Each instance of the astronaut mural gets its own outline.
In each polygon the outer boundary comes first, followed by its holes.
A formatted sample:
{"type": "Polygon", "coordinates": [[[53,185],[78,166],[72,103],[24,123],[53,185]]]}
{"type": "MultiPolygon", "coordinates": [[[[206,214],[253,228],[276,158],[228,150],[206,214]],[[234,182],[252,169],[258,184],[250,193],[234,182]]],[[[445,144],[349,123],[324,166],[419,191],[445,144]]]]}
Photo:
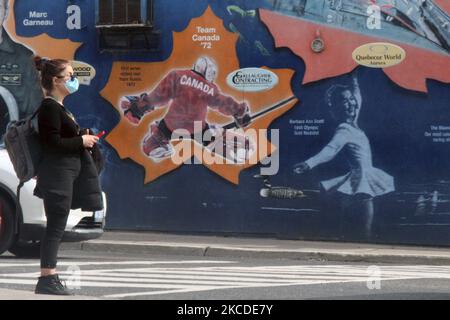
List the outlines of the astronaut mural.
{"type": "MultiPolygon", "coordinates": [[[[0,144],[2,144],[1,138],[5,132],[7,124],[11,121],[21,119],[31,115],[37,108],[42,100],[43,94],[39,81],[39,75],[37,71],[33,60],[36,55],[42,55],[48,57],[58,56],[73,60],[73,45],[67,45],[61,46],[64,42],[44,36],[29,38],[19,36],[16,32],[15,0],[1,0],[0,3],[0,144]],[[59,46],[53,47],[53,44],[60,44],[59,46]]],[[[29,11],[27,15],[32,15],[34,11],[29,11]]]]}
{"type": "MultiPolygon", "coordinates": [[[[37,72],[34,66],[33,59],[33,52],[25,46],[13,40],[7,30],[5,30],[4,25],[8,17],[10,9],[10,5],[8,0],[2,0],[0,3],[0,137],[2,137],[5,132],[8,121],[16,120],[31,114],[38,106],[42,98],[42,92],[39,85],[37,72]]],[[[3,142],[0,138],[0,144],[3,142]]]]}
{"type": "MultiPolygon", "coordinates": [[[[248,234],[283,238],[449,245],[450,207],[450,35],[450,6],[447,0],[218,0],[128,1],[135,12],[129,22],[124,15],[130,10],[116,10],[121,17],[112,15],[94,1],[11,1],[2,39],[22,44],[23,57],[37,55],[83,61],[76,66],[78,77],[87,77],[78,93],[66,101],[82,126],[107,133],[100,141],[106,161],[101,181],[108,198],[107,229],[229,234],[248,234]],[[120,21],[120,25],[108,24],[109,16],[120,21]],[[139,21],[150,10],[153,17],[139,21]],[[150,31],[151,37],[143,37],[142,30],[150,31]]],[[[25,63],[3,57],[6,41],[0,47],[0,97],[0,129],[4,130],[6,123],[32,107],[21,95],[18,83],[26,84],[25,63]]],[[[32,97],[34,89],[25,91],[32,97]]]]}

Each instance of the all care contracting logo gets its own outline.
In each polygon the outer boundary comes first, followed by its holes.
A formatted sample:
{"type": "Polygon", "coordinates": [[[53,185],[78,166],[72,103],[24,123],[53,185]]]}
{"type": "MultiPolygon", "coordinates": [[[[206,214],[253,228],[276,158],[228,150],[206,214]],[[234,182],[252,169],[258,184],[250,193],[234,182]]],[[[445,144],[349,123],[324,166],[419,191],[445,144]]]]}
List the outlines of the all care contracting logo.
{"type": "Polygon", "coordinates": [[[227,83],[230,87],[243,92],[259,92],[271,89],[277,85],[279,80],[276,74],[268,70],[260,68],[245,68],[234,71],[227,76],[227,83]]]}

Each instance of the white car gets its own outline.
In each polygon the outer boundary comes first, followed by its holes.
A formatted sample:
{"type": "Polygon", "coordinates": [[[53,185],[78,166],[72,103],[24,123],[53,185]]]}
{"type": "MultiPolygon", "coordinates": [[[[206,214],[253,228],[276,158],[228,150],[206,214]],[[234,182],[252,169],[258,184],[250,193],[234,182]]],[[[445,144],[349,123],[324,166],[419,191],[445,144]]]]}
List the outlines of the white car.
{"type": "MultiPolygon", "coordinates": [[[[0,144],[0,255],[8,249],[11,253],[21,256],[39,256],[39,245],[45,230],[46,224],[46,217],[42,200],[33,195],[33,191],[35,187],[36,181],[32,179],[23,186],[20,193],[20,205],[16,213],[16,191],[19,181],[17,178],[7,152],[0,144]]],[[[79,210],[71,210],[65,231],[63,241],[70,242],[81,241],[98,238],[103,234],[105,222],[106,210],[106,197],[103,193],[103,200],[105,205],[103,210],[94,212],[87,212],[79,210]]]]}

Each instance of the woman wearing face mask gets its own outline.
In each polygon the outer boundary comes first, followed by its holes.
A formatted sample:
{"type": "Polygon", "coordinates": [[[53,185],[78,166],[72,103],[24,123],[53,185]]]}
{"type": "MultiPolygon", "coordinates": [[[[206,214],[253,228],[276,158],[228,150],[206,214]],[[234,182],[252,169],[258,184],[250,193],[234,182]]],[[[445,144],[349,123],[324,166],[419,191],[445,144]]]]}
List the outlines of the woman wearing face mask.
{"type": "Polygon", "coordinates": [[[98,173],[88,149],[92,148],[98,142],[98,137],[88,134],[83,135],[73,115],[64,105],[64,98],[78,90],[79,83],[69,62],[61,59],[47,60],[36,58],[36,65],[41,74],[41,84],[45,93],[45,97],[39,107],[38,118],[39,135],[43,146],[43,158],[38,169],[37,181],[35,195],[43,199],[47,222],[45,235],[41,242],[41,276],[38,281],[35,292],[41,294],[71,295],[56,273],[57,255],[60,243],[64,233],[70,209],[81,208],[87,211],[101,210],[103,206],[101,192],[98,180],[98,173]]]}

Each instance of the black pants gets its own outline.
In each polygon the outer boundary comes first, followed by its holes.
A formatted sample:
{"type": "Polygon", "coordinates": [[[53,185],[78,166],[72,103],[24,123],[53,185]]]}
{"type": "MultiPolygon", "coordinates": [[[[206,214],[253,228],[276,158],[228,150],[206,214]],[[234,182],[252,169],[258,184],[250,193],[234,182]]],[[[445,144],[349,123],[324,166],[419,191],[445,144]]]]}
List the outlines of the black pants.
{"type": "Polygon", "coordinates": [[[52,177],[47,177],[48,172],[43,172],[41,184],[40,188],[42,189],[45,211],[47,219],[47,225],[45,234],[41,242],[41,268],[52,269],[56,268],[57,262],[57,256],[60,244],[64,234],[71,206],[73,194],[73,189],[74,183],[80,172],[80,164],[77,162],[75,166],[62,168],[57,166],[50,166],[42,171],[51,170],[52,177]]]}
{"type": "Polygon", "coordinates": [[[41,251],[40,255],[41,259],[41,268],[51,269],[55,269],[57,264],[57,256],[60,244],[63,237],[65,228],[67,224],[69,214],[67,211],[67,214],[55,213],[50,205],[46,204],[48,205],[44,205],[47,213],[47,225],[45,234],[43,239],[41,242],[41,251]]]}

